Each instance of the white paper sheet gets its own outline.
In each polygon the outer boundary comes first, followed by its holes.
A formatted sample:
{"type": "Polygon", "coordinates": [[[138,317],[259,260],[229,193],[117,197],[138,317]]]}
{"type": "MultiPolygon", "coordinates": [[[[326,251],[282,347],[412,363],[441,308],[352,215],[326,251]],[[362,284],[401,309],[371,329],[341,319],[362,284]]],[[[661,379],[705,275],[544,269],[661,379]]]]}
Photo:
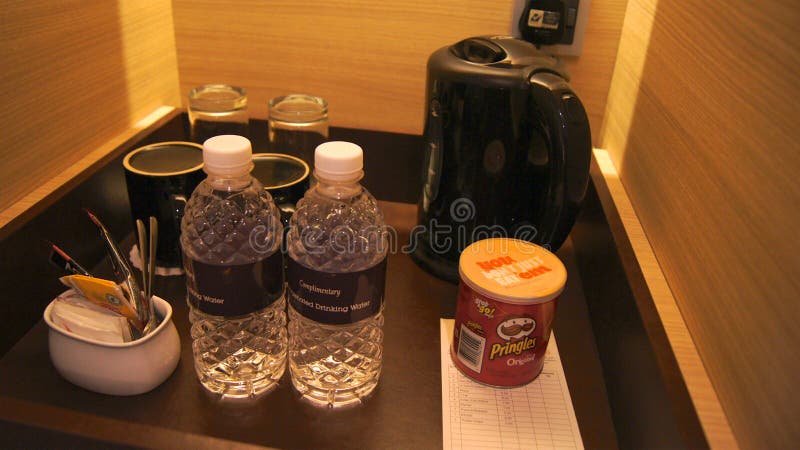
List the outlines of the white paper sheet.
{"type": "Polygon", "coordinates": [[[549,340],[543,371],[533,382],[518,388],[493,388],[477,383],[460,372],[453,364],[448,350],[452,340],[454,321],[450,319],[440,319],[443,416],[443,446],[445,450],[458,449],[584,449],[554,336],[549,340]]]}

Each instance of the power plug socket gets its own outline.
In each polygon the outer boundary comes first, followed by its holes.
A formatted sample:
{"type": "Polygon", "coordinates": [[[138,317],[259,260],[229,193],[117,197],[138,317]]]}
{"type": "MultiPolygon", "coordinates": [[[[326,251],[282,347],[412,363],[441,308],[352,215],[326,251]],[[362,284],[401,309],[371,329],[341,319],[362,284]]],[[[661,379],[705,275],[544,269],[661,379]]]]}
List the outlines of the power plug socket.
{"type": "Polygon", "coordinates": [[[546,6],[541,9],[535,5],[542,4],[547,6],[547,2],[526,0],[514,0],[512,7],[512,15],[510,31],[512,36],[527,40],[523,35],[531,36],[537,33],[545,39],[549,39],[548,35],[551,31],[556,32],[552,20],[557,21],[561,29],[558,34],[554,33],[555,43],[541,46],[543,50],[554,55],[577,56],[581,53],[589,10],[590,0],[563,0],[563,14],[549,14],[546,6]],[[524,34],[520,29],[521,20],[527,22],[528,30],[524,34]]]}

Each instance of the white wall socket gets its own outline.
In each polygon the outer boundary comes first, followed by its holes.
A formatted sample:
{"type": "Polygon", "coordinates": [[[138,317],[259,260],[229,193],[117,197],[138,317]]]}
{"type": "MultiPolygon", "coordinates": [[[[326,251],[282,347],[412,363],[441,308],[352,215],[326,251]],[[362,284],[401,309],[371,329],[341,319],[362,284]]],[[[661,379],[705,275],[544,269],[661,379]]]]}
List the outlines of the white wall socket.
{"type": "MultiPolygon", "coordinates": [[[[591,0],[579,0],[573,42],[571,45],[546,45],[541,47],[543,51],[554,55],[573,56],[579,56],[581,53],[591,0]]],[[[524,8],[527,4],[527,0],[514,0],[512,6],[512,15],[510,31],[511,35],[518,38],[522,38],[519,29],[519,20],[524,8]]]]}

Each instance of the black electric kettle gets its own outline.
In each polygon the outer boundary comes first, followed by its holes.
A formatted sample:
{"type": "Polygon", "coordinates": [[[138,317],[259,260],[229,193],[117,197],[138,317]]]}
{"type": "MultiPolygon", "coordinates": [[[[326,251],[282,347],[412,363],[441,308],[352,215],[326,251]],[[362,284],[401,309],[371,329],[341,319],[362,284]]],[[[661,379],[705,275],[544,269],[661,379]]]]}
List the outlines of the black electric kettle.
{"type": "Polygon", "coordinates": [[[569,234],[586,191],[591,153],[591,139],[588,119],[580,100],[567,84],[568,77],[556,59],[541,52],[528,42],[505,36],[470,38],[436,51],[428,59],[425,134],[426,152],[424,185],[419,204],[419,224],[412,237],[413,259],[426,270],[439,277],[453,281],[458,279],[458,259],[462,250],[472,242],[491,237],[511,237],[525,240],[557,250],[569,234]]]}

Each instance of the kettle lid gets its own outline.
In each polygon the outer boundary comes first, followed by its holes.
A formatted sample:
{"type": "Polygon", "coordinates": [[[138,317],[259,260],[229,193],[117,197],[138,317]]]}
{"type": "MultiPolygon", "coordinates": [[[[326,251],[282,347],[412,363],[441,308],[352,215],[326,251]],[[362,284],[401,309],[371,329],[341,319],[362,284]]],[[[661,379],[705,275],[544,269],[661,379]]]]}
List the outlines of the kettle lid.
{"type": "Polygon", "coordinates": [[[430,73],[437,77],[458,78],[464,81],[486,82],[493,77],[509,80],[527,80],[530,75],[541,71],[553,73],[568,81],[568,76],[566,71],[556,58],[541,51],[529,42],[509,36],[480,36],[468,38],[450,46],[439,49],[430,56],[428,65],[430,73]]]}

